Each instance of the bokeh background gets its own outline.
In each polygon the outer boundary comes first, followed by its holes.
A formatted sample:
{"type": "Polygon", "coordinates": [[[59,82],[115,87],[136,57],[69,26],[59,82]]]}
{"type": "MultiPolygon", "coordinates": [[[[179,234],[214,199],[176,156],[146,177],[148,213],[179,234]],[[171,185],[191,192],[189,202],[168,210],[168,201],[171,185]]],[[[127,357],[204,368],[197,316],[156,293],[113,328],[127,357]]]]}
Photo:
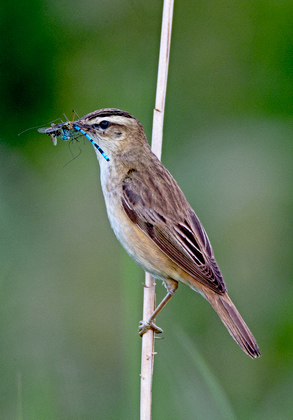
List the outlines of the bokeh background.
{"type": "MultiPolygon", "coordinates": [[[[148,0],[18,1],[1,4],[1,74],[0,212],[1,222],[0,344],[0,418],[4,420],[48,420],[137,419],[139,415],[140,354],[141,340],[137,334],[138,323],[142,316],[143,271],[131,261],[115,238],[108,223],[100,185],[98,164],[92,147],[85,139],[69,144],[61,141],[54,148],[49,138],[33,129],[18,136],[23,130],[50,122],[66,114],[71,120],[72,108],[80,115],[105,107],[121,108],[135,115],[143,124],[150,140],[155,95],[161,21],[162,1],[148,0]]],[[[207,230],[231,297],[258,340],[262,353],[260,360],[250,360],[235,344],[213,310],[200,296],[183,285],[156,321],[164,330],[164,340],[156,340],[156,349],[153,394],[153,419],[233,419],[252,420],[293,418],[292,226],[293,2],[284,0],[236,1],[182,1],[175,5],[162,160],[175,177],[207,230]]],[[[165,290],[158,281],[157,300],[164,296],[165,290]]]]}

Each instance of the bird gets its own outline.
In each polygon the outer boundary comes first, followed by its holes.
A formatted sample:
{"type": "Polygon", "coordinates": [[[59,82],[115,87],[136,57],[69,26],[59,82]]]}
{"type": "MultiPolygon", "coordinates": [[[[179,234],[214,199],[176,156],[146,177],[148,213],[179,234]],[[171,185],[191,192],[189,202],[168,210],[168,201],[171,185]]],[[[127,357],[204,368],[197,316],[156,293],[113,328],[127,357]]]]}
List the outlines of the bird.
{"type": "Polygon", "coordinates": [[[132,259],[155,278],[162,280],[168,293],[148,320],[140,321],[138,334],[143,335],[150,327],[158,333],[163,331],[154,324],[155,317],[176,292],[179,283],[183,283],[202,295],[212,306],[231,335],[243,351],[253,359],[261,355],[257,342],[228,295],[226,286],[215,258],[214,253],[206,232],[194,211],[174,178],[152,151],[142,125],[137,118],[125,111],[113,108],[104,108],[87,114],[69,126],[87,136],[94,145],[100,168],[101,185],[110,224],[117,238],[132,259]]]}

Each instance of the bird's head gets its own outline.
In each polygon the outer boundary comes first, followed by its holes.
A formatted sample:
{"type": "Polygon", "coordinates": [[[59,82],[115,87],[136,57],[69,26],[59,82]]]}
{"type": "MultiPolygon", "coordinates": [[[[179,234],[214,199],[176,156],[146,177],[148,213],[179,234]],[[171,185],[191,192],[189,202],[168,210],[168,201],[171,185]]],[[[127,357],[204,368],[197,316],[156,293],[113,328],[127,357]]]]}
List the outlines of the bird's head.
{"type": "MultiPolygon", "coordinates": [[[[134,117],[130,114],[124,111],[116,109],[106,108],[89,113],[77,121],[77,125],[89,135],[107,155],[111,159],[115,160],[115,156],[120,156],[137,147],[143,147],[148,143],[141,123],[134,117]]],[[[102,157],[97,153],[99,159],[102,157]]]]}

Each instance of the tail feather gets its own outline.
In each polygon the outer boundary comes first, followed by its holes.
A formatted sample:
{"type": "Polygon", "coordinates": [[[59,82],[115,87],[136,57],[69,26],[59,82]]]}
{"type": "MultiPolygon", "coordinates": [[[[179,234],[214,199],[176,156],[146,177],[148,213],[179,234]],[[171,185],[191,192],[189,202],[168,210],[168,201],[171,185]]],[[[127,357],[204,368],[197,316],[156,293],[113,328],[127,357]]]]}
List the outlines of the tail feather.
{"type": "Polygon", "coordinates": [[[259,357],[261,354],[258,346],[256,341],[254,337],[229,297],[227,293],[221,295],[214,292],[206,289],[204,293],[207,299],[215,310],[224,324],[228,330],[230,334],[238,344],[250,357],[255,358],[259,357]]]}

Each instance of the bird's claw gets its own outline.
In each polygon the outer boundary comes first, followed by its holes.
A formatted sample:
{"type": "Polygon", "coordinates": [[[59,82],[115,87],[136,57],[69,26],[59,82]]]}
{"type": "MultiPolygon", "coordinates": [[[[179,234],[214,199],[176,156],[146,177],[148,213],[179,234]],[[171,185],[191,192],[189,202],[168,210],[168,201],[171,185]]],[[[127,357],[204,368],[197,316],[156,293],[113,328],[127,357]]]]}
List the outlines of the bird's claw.
{"type": "Polygon", "coordinates": [[[139,324],[139,335],[141,336],[147,332],[147,330],[151,329],[155,331],[154,332],[158,334],[163,333],[163,330],[154,324],[154,322],[142,321],[140,321],[139,324]]]}

